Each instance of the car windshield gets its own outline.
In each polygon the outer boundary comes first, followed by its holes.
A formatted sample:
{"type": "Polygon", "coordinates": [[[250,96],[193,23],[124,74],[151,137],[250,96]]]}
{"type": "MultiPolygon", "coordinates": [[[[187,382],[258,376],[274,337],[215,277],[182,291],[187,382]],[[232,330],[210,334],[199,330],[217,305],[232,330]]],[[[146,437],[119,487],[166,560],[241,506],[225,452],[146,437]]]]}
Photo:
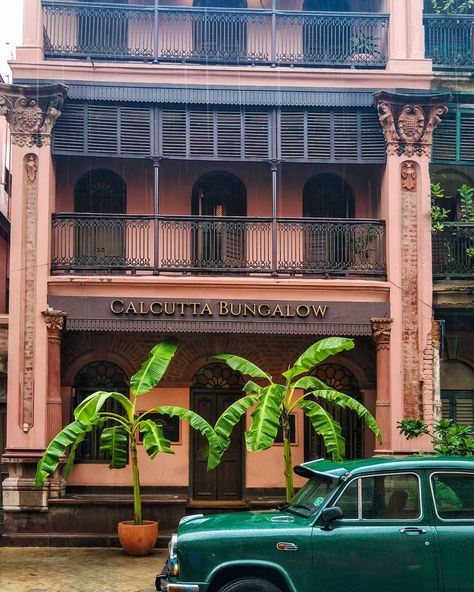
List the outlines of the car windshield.
{"type": "Polygon", "coordinates": [[[338,484],[338,480],[315,475],[301,488],[288,504],[284,504],[284,509],[306,516],[310,516],[321,508],[328,497],[334,490],[338,484]]]}

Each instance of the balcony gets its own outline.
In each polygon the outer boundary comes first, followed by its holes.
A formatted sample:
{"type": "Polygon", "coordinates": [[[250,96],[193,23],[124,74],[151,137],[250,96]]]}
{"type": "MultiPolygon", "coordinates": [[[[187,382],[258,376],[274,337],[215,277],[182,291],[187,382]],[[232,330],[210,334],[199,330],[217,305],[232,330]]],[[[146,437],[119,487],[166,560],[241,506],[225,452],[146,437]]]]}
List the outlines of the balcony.
{"type": "Polygon", "coordinates": [[[425,25],[426,43],[426,57],[432,59],[434,68],[452,70],[453,67],[461,69],[469,70],[474,68],[473,34],[474,30],[474,15],[431,15],[425,17],[424,21],[425,25]]]}
{"type": "Polygon", "coordinates": [[[387,14],[284,11],[261,9],[215,9],[191,7],[159,7],[128,5],[106,5],[98,3],[62,2],[43,0],[44,22],[44,58],[69,58],[116,61],[167,62],[206,64],[294,66],[323,67],[384,68],[387,63],[387,38],[389,18],[387,14]]]}
{"type": "Polygon", "coordinates": [[[384,278],[386,274],[385,257],[385,223],[377,220],[331,219],[302,218],[294,219],[250,218],[246,217],[111,215],[58,213],[52,216],[52,274],[111,274],[115,275],[172,273],[193,274],[230,274],[291,275],[311,274],[320,276],[384,278]]]}
{"type": "Polygon", "coordinates": [[[433,235],[433,274],[435,279],[472,279],[474,276],[474,223],[466,223],[457,222],[453,223],[445,223],[443,232],[438,232],[433,235]]]}

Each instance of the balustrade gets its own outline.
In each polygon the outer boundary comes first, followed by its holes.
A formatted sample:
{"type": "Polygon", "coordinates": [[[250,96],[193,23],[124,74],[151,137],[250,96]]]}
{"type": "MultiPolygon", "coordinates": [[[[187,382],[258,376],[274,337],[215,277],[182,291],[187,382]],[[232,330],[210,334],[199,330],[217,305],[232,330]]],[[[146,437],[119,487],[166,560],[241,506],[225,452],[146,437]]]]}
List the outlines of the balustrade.
{"type": "Polygon", "coordinates": [[[431,15],[425,17],[426,53],[426,57],[432,58],[434,68],[444,68],[451,69],[454,67],[467,69],[471,69],[474,65],[474,48],[473,44],[474,22],[474,15],[431,15]]]}
{"type": "Polygon", "coordinates": [[[113,274],[170,272],[231,274],[236,273],[280,274],[355,275],[385,276],[385,224],[376,220],[320,219],[277,219],[276,239],[272,231],[272,218],[169,216],[153,216],[97,214],[54,214],[52,225],[52,272],[56,274],[73,273],[109,273],[113,274]]]}
{"type": "Polygon", "coordinates": [[[295,65],[307,66],[384,67],[387,62],[387,43],[388,15],[367,13],[331,13],[276,11],[261,9],[207,9],[192,7],[154,7],[131,5],[109,5],[90,3],[85,4],[43,0],[44,20],[44,53],[46,58],[67,57],[98,59],[116,59],[164,62],[295,65]]]}
{"type": "Polygon", "coordinates": [[[453,222],[455,223],[444,223],[444,231],[433,233],[433,274],[436,279],[463,278],[474,278],[474,223],[453,222]]]}

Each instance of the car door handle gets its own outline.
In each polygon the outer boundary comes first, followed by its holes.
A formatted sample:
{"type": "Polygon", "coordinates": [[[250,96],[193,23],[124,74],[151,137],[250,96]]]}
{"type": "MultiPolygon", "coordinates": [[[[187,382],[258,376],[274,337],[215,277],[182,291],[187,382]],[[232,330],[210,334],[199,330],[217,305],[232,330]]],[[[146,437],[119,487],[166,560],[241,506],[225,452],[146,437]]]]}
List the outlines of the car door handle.
{"type": "Polygon", "coordinates": [[[426,530],[421,528],[415,527],[408,527],[400,529],[400,533],[404,534],[413,535],[422,534],[426,534],[427,532],[426,530]]]}

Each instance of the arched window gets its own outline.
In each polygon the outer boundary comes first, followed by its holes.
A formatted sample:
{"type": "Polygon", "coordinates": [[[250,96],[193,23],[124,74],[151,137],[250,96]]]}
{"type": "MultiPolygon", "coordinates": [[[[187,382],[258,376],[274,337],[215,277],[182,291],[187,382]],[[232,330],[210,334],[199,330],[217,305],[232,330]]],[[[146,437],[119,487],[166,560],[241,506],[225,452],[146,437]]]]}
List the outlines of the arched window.
{"type": "MultiPolygon", "coordinates": [[[[78,373],[74,382],[73,404],[72,408],[74,409],[86,398],[94,392],[102,390],[119,392],[127,396],[129,395],[128,382],[125,373],[116,365],[110,362],[102,361],[98,361],[89,364],[83,367],[78,373]]],[[[76,453],[76,460],[80,462],[86,462],[103,463],[108,462],[108,458],[100,452],[100,446],[99,433],[95,430],[86,435],[85,439],[80,445],[76,453]]],[[[122,408],[114,399],[109,399],[101,410],[120,414],[124,413],[122,408]]]]}
{"type": "Polygon", "coordinates": [[[328,218],[350,218],[354,217],[354,196],[350,187],[341,176],[333,174],[322,174],[312,177],[305,185],[303,191],[303,217],[328,218]]]}
{"type": "Polygon", "coordinates": [[[193,57],[200,61],[213,61],[234,63],[247,60],[247,20],[245,16],[237,13],[220,14],[216,15],[212,9],[247,9],[247,0],[193,0],[193,6],[206,9],[206,12],[196,16],[193,25],[193,57]]]}
{"type": "Polygon", "coordinates": [[[115,215],[126,213],[126,185],[122,178],[112,171],[105,169],[95,169],[88,172],[81,177],[75,187],[74,198],[75,211],[81,213],[100,214],[96,217],[79,221],[75,228],[75,252],[76,264],[90,267],[95,265],[99,266],[120,267],[124,265],[125,257],[125,229],[126,221],[115,215]],[[101,216],[101,214],[108,214],[111,216],[101,216]]]}
{"type": "MultiPolygon", "coordinates": [[[[244,254],[245,250],[245,223],[241,221],[221,220],[210,220],[205,223],[196,222],[194,242],[196,265],[210,269],[217,268],[245,268],[244,254]]],[[[192,198],[192,214],[196,216],[209,216],[215,218],[221,218],[227,216],[246,216],[246,187],[239,178],[227,172],[211,172],[200,178],[193,187],[192,198]]]]}
{"type": "MultiPolygon", "coordinates": [[[[345,458],[350,459],[363,457],[363,424],[354,412],[331,405],[318,400],[321,405],[328,410],[331,414],[341,425],[346,445],[345,458]]],[[[321,380],[331,388],[349,395],[360,401],[360,391],[356,380],[352,373],[345,368],[337,364],[322,364],[316,368],[312,374],[321,380]]],[[[316,435],[309,422],[307,420],[305,444],[305,456],[307,460],[319,458],[328,457],[322,438],[316,435]]]]}

